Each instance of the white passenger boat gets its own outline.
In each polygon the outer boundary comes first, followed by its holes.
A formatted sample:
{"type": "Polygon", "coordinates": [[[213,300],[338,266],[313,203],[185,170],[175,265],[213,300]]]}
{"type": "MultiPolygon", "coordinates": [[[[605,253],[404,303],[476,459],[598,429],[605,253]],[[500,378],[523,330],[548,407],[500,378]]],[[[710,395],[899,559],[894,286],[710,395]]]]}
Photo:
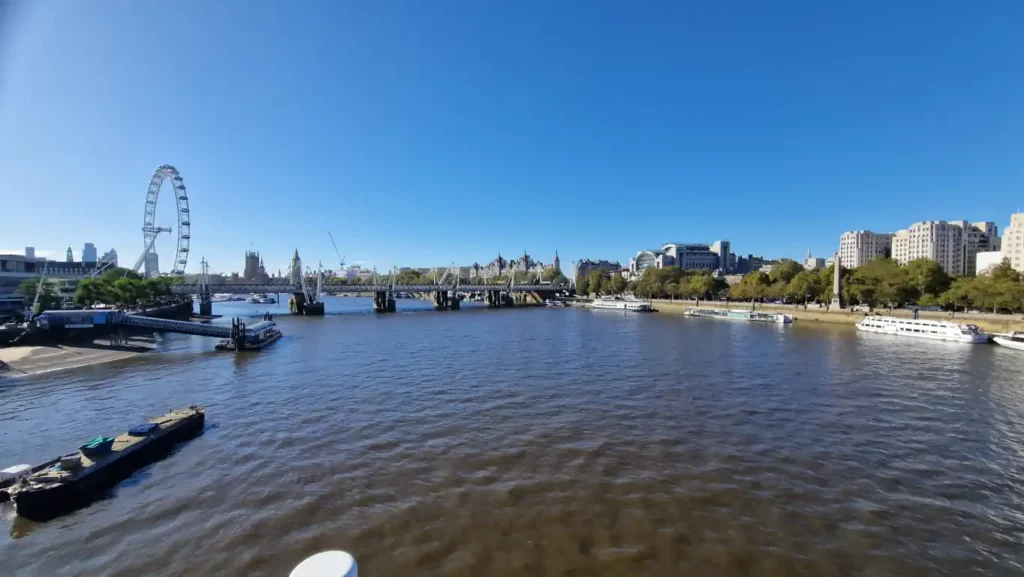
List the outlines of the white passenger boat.
{"type": "Polygon", "coordinates": [[[730,320],[737,320],[753,322],[762,322],[782,324],[787,324],[793,322],[793,318],[790,314],[734,309],[716,309],[708,308],[690,307],[684,310],[685,315],[689,316],[730,320]]]}
{"type": "Polygon", "coordinates": [[[255,293],[250,295],[246,302],[250,303],[259,304],[275,304],[277,300],[273,297],[270,297],[263,293],[255,294],[255,293]]]}
{"type": "Polygon", "coordinates": [[[1013,331],[1006,333],[998,333],[992,335],[992,340],[1002,346],[1017,350],[1024,350],[1024,333],[1013,331]]]}
{"type": "Polygon", "coordinates": [[[945,341],[959,342],[971,344],[988,342],[989,336],[985,334],[975,325],[961,324],[943,321],[920,319],[909,319],[880,316],[868,316],[855,324],[859,330],[867,332],[945,341]]]}
{"type": "Polygon", "coordinates": [[[627,298],[595,298],[588,306],[592,308],[640,312],[652,312],[653,308],[649,301],[627,298]]]}

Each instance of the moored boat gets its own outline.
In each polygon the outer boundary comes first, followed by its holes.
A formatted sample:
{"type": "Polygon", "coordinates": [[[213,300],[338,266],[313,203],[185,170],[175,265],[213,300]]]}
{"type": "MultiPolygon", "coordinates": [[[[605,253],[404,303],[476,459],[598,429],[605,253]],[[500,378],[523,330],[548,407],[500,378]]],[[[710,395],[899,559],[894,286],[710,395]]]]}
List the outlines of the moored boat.
{"type": "Polygon", "coordinates": [[[962,324],[936,320],[914,319],[880,316],[867,316],[856,324],[857,329],[866,332],[916,338],[973,344],[986,343],[990,336],[982,332],[978,326],[969,324],[962,324]]]}
{"type": "Polygon", "coordinates": [[[1024,333],[1015,331],[1011,331],[1007,333],[998,333],[992,335],[992,340],[996,343],[1002,346],[1016,350],[1024,350],[1024,333]]]}
{"type": "Polygon", "coordinates": [[[249,296],[246,300],[246,302],[256,304],[276,304],[276,299],[265,294],[261,293],[258,294],[254,293],[249,296]]]}
{"type": "Polygon", "coordinates": [[[793,319],[791,315],[783,313],[744,310],[736,309],[717,309],[709,308],[689,307],[683,312],[687,316],[731,320],[736,320],[754,322],[760,322],[780,324],[787,324],[792,323],[793,319]]]}
{"type": "Polygon", "coordinates": [[[8,490],[18,515],[35,520],[46,520],[68,512],[86,504],[95,496],[143,466],[163,456],[178,443],[194,436],[202,430],[205,417],[203,409],[197,406],[189,406],[152,419],[112,439],[98,438],[82,446],[79,452],[68,454],[41,465],[32,473],[23,477],[8,490]]]}
{"type": "Polygon", "coordinates": [[[637,312],[652,312],[653,308],[650,302],[644,300],[629,298],[616,297],[614,298],[597,298],[588,304],[590,308],[628,311],[637,312]]]}
{"type": "Polygon", "coordinates": [[[276,329],[276,324],[272,321],[264,321],[255,324],[249,327],[245,327],[245,335],[241,339],[241,346],[233,339],[225,339],[219,342],[214,348],[219,351],[259,350],[271,345],[283,336],[280,330],[276,329]]]}

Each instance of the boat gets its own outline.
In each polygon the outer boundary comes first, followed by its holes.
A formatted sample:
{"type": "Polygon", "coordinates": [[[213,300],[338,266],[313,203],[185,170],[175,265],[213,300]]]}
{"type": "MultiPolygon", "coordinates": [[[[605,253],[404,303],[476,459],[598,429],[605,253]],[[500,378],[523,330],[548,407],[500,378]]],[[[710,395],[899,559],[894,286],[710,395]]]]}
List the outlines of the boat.
{"type": "Polygon", "coordinates": [[[998,333],[992,335],[992,340],[996,343],[1002,346],[1017,350],[1024,350],[1024,333],[1015,331],[1011,331],[1007,333],[998,333]]]}
{"type": "Polygon", "coordinates": [[[284,335],[276,328],[276,324],[272,321],[264,321],[245,328],[245,336],[240,349],[234,339],[224,339],[215,345],[215,350],[224,351],[253,350],[258,351],[271,345],[284,335]]]}
{"type": "Polygon", "coordinates": [[[231,293],[219,293],[212,295],[211,300],[213,302],[225,302],[232,301],[234,297],[231,293]]]}
{"type": "Polygon", "coordinates": [[[977,325],[955,323],[943,321],[920,319],[909,319],[881,316],[867,316],[856,324],[857,329],[866,332],[918,338],[974,344],[988,342],[989,336],[981,331],[977,325]]]}
{"type": "Polygon", "coordinates": [[[685,309],[684,314],[688,316],[754,322],[760,322],[780,324],[788,324],[793,322],[792,315],[781,313],[756,311],[737,309],[718,309],[708,308],[690,307],[685,309]]]}
{"type": "Polygon", "coordinates": [[[108,446],[105,438],[98,438],[82,446],[84,450],[62,456],[38,466],[35,471],[21,478],[7,490],[18,515],[33,520],[41,521],[48,520],[88,504],[92,499],[145,465],[165,455],[178,443],[193,437],[202,431],[205,417],[203,409],[194,405],[187,408],[174,410],[135,427],[111,440],[108,446]]]}
{"type": "Polygon", "coordinates": [[[261,293],[252,293],[246,300],[246,302],[256,304],[276,304],[276,299],[265,294],[261,293]]]}
{"type": "Polygon", "coordinates": [[[653,312],[653,307],[649,301],[629,298],[613,297],[615,298],[597,298],[590,302],[588,306],[592,308],[640,312],[653,312]]]}

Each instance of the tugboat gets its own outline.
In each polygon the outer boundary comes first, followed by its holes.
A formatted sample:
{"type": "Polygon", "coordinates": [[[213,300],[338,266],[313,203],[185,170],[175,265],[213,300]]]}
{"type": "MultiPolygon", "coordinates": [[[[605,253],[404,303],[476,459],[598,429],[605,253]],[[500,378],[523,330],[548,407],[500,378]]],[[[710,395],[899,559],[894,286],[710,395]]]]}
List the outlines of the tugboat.
{"type": "Polygon", "coordinates": [[[194,405],[187,408],[175,410],[137,426],[114,438],[98,437],[80,447],[78,452],[65,455],[35,468],[31,474],[24,476],[7,490],[19,516],[38,521],[52,519],[86,504],[100,492],[112,486],[138,469],[166,454],[174,445],[197,435],[203,428],[205,416],[203,409],[194,405]]]}

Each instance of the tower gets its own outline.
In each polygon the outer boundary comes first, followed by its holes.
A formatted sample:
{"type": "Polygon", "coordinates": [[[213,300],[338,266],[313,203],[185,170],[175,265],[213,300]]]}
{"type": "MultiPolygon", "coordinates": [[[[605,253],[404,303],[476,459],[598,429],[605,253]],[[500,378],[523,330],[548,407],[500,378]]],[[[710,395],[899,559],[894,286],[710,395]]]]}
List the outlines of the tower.
{"type": "Polygon", "coordinates": [[[840,296],[841,292],[840,280],[841,258],[838,252],[834,255],[834,268],[833,291],[833,296],[829,307],[834,307],[838,309],[842,309],[840,296]]]}
{"type": "Polygon", "coordinates": [[[67,248],[66,257],[66,262],[70,263],[73,262],[73,252],[71,247],[70,246],[67,248]]]}
{"type": "Polygon", "coordinates": [[[553,261],[553,268],[559,271],[561,270],[560,265],[560,260],[558,255],[558,251],[556,249],[555,255],[553,261]]]}

